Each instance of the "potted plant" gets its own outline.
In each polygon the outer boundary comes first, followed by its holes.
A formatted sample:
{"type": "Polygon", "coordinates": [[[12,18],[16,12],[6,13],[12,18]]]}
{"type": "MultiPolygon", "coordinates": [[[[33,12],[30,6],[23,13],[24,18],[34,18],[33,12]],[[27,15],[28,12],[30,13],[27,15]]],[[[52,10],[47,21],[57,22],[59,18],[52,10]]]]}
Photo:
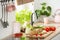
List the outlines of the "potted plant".
{"type": "Polygon", "coordinates": [[[42,6],[41,9],[36,9],[35,11],[37,18],[41,17],[42,16],[46,16],[47,17],[51,15],[51,10],[52,10],[51,6],[47,6],[46,3],[43,2],[41,5],[42,6]]]}

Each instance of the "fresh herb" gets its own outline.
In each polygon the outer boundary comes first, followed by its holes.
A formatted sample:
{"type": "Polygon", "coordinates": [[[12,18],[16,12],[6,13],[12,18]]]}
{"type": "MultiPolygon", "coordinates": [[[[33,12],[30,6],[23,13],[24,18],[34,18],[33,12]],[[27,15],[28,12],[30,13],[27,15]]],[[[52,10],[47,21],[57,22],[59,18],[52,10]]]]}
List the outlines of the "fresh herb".
{"type": "Polygon", "coordinates": [[[42,3],[41,5],[42,5],[41,9],[39,9],[35,10],[35,14],[36,13],[39,18],[41,16],[39,15],[43,15],[50,16],[51,14],[51,9],[52,11],[51,7],[46,5],[46,3],[42,3]]]}

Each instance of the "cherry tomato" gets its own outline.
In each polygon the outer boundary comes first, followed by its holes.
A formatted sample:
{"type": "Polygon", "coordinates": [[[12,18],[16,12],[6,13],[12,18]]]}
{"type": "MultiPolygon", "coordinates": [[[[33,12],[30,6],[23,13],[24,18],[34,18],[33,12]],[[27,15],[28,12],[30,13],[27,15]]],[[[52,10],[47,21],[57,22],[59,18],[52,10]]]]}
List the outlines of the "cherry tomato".
{"type": "Polygon", "coordinates": [[[22,36],[24,34],[20,33],[16,33],[15,35],[14,33],[14,37],[18,38],[22,36]]]}
{"type": "Polygon", "coordinates": [[[33,34],[36,36],[38,36],[38,34],[33,34]]]}
{"type": "Polygon", "coordinates": [[[41,36],[44,34],[39,34],[41,36]]]}
{"type": "Polygon", "coordinates": [[[48,28],[47,26],[44,30],[47,32],[51,31],[50,30],[49,26],[48,28]]]}
{"type": "Polygon", "coordinates": [[[52,31],[55,31],[56,29],[56,27],[50,27],[51,32],[52,31]]]}

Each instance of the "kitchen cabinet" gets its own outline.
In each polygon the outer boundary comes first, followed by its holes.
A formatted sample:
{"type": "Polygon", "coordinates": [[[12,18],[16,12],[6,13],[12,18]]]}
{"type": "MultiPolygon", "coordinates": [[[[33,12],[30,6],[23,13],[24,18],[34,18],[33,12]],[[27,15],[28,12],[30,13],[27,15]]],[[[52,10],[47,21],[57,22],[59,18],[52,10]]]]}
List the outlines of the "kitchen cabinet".
{"type": "Polygon", "coordinates": [[[35,0],[15,0],[17,1],[17,5],[19,5],[27,3],[34,1],[35,0]]]}
{"type": "Polygon", "coordinates": [[[23,4],[23,1],[21,0],[15,0],[17,1],[17,5],[23,4]]]}
{"type": "Polygon", "coordinates": [[[33,1],[35,0],[23,0],[23,4],[28,3],[33,1]]]}

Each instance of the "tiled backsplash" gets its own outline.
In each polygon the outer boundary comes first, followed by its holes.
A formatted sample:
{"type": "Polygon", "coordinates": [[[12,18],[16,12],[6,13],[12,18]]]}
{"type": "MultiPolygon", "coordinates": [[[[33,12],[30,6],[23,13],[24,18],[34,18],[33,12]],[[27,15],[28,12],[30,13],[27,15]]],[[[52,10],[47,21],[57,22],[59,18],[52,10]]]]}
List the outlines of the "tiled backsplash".
{"type": "MultiPolygon", "coordinates": [[[[8,21],[9,25],[7,28],[3,28],[1,25],[0,23],[0,39],[1,39],[11,34],[12,34],[12,22],[15,21],[15,12],[11,12],[13,13],[9,13],[8,17],[8,21]]],[[[0,10],[1,11],[1,8],[0,10]]],[[[1,13],[0,14],[1,16],[1,13]]]]}

